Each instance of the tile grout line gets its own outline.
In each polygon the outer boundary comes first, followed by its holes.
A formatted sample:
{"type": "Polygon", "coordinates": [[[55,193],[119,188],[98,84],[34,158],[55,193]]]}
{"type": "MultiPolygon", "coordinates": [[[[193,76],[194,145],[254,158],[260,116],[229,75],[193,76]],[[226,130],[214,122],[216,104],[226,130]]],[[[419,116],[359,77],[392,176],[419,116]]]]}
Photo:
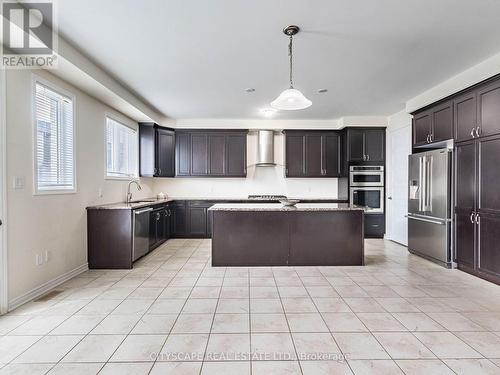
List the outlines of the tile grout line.
{"type": "MultiPolygon", "coordinates": [[[[298,354],[294,338],[293,337],[289,322],[288,317],[285,310],[278,284],[276,280],[276,276],[274,272],[274,267],[271,267],[271,270],[276,287],[281,306],[282,306],[284,316],[287,323],[288,329],[288,333],[291,339],[294,350],[299,368],[301,374],[303,375],[303,371],[302,366],[300,363],[298,354]]],[[[293,268],[293,272],[298,275],[295,269],[296,268],[293,268]]]]}

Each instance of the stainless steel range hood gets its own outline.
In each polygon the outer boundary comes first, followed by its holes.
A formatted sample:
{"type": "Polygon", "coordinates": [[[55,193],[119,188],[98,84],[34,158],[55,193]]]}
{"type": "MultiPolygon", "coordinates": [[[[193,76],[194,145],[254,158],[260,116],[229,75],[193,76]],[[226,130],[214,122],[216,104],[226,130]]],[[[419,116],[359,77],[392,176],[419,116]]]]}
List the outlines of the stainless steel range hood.
{"type": "Polygon", "coordinates": [[[257,161],[256,166],[261,167],[267,167],[271,166],[271,167],[276,165],[274,161],[274,130],[258,130],[258,150],[257,161]]]}

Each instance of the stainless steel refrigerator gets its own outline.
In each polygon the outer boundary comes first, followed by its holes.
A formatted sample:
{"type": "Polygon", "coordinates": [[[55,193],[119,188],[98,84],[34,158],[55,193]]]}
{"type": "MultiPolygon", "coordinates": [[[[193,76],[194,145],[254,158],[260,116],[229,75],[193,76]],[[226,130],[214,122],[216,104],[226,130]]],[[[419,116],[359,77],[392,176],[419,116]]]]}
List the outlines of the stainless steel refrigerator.
{"type": "Polygon", "coordinates": [[[409,155],[408,217],[408,247],[409,251],[447,267],[453,267],[453,262],[451,236],[452,225],[451,221],[452,193],[452,149],[438,149],[417,154],[409,155]]]}

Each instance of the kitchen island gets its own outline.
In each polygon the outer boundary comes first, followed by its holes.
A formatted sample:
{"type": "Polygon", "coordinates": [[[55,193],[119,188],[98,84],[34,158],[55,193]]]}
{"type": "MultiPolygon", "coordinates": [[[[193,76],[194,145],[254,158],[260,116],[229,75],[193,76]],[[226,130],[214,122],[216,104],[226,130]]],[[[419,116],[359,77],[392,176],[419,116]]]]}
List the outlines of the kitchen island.
{"type": "Polygon", "coordinates": [[[286,207],[279,203],[221,203],[210,207],[209,211],[212,215],[212,266],[348,266],[364,264],[364,239],[363,208],[341,203],[299,203],[294,207],[286,207]]]}

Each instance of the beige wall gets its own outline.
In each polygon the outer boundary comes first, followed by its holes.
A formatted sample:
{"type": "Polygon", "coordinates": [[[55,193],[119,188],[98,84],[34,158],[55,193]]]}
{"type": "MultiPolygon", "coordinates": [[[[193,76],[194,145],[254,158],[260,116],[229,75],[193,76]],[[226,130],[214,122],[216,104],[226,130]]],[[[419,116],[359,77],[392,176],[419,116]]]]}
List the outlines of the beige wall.
{"type": "MultiPolygon", "coordinates": [[[[117,113],[105,105],[45,71],[36,71],[37,75],[74,94],[76,99],[75,108],[76,173],[77,189],[75,194],[33,196],[32,89],[33,72],[25,70],[9,70],[7,74],[7,173],[8,237],[9,301],[19,297],[47,282],[85,264],[87,260],[86,237],[86,218],[85,207],[93,204],[119,201],[124,198],[127,182],[104,179],[104,119],[106,114],[113,114],[134,127],[138,126],[135,122],[117,113]],[[49,261],[41,266],[35,264],[35,254],[50,251],[49,261]],[[15,190],[13,184],[15,176],[24,178],[24,188],[15,190]],[[99,199],[98,192],[102,188],[103,197],[99,199]]],[[[140,179],[144,189],[141,193],[134,192],[135,197],[151,196],[152,179],[140,179]]]]}
{"type": "Polygon", "coordinates": [[[172,197],[215,198],[243,198],[250,194],[282,194],[290,197],[307,198],[347,198],[347,183],[341,183],[348,179],[326,178],[284,178],[284,150],[283,146],[284,136],[278,133],[275,136],[275,155],[274,159],[278,166],[273,167],[254,167],[257,160],[257,136],[255,132],[250,132],[247,138],[247,178],[159,178],[154,180],[154,188],[156,192],[163,192],[172,197]]]}

